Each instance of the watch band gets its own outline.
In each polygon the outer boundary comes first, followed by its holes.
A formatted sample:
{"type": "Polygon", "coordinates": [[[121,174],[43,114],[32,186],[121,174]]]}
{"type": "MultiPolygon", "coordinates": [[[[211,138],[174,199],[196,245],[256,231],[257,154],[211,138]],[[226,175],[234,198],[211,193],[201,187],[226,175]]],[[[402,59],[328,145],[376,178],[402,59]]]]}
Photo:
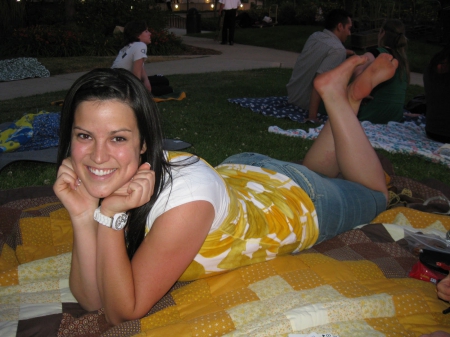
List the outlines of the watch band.
{"type": "Polygon", "coordinates": [[[118,213],[113,216],[115,217],[109,217],[101,213],[100,210],[101,207],[99,207],[95,210],[94,215],[94,220],[103,225],[109,228],[113,228],[115,230],[120,230],[124,228],[127,222],[128,216],[126,213],[118,213]]]}
{"type": "Polygon", "coordinates": [[[100,212],[101,206],[97,208],[94,213],[94,220],[107,227],[111,228],[112,223],[114,219],[105,215],[100,212]]]}

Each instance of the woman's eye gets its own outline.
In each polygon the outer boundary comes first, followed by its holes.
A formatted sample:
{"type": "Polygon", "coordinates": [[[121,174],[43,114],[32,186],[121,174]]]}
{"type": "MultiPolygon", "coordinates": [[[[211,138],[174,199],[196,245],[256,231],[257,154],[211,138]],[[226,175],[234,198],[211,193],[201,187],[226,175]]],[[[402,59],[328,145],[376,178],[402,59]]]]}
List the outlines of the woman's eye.
{"type": "Polygon", "coordinates": [[[114,137],[113,140],[115,142],[122,142],[127,140],[123,137],[114,137]]]}
{"type": "Polygon", "coordinates": [[[80,133],[76,136],[81,139],[90,139],[90,136],[86,134],[80,133]]]}

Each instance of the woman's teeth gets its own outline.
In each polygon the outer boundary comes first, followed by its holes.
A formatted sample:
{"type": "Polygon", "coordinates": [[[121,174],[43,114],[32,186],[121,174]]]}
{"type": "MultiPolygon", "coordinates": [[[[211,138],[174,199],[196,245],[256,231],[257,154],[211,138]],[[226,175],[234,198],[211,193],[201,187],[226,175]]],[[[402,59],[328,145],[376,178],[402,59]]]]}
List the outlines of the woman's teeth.
{"type": "Polygon", "coordinates": [[[95,175],[100,176],[104,176],[109,174],[115,171],[116,169],[101,170],[92,168],[89,168],[89,171],[95,175]]]}

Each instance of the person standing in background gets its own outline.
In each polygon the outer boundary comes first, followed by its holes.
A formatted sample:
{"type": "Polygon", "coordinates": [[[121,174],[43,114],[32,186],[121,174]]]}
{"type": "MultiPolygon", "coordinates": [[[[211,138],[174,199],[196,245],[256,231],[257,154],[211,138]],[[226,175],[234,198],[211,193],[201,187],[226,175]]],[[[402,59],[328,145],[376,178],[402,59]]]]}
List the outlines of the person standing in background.
{"type": "Polygon", "coordinates": [[[223,45],[227,44],[227,38],[228,36],[228,41],[230,45],[234,45],[234,36],[236,20],[237,10],[241,4],[240,0],[219,0],[220,5],[219,12],[219,16],[221,16],[223,11],[225,12],[224,17],[222,31],[222,40],[221,44],[223,45]]]}
{"type": "Polygon", "coordinates": [[[172,0],[166,0],[166,3],[168,11],[172,12],[172,8],[171,3],[172,0]]]}

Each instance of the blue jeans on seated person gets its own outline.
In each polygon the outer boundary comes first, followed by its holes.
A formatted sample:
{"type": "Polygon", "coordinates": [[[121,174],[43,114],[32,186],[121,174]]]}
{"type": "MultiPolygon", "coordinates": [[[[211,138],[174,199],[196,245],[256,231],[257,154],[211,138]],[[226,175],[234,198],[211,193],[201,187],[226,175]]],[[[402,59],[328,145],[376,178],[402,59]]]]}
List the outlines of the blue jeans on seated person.
{"type": "Polygon", "coordinates": [[[221,164],[241,164],[265,168],[282,174],[290,178],[300,186],[308,195],[314,203],[318,218],[319,226],[319,237],[316,243],[332,238],[359,225],[368,223],[372,220],[380,213],[386,209],[387,202],[383,193],[369,189],[360,184],[346,180],[337,178],[330,178],[315,172],[302,165],[297,164],[274,159],[270,157],[256,153],[241,153],[229,157],[221,164]]]}

